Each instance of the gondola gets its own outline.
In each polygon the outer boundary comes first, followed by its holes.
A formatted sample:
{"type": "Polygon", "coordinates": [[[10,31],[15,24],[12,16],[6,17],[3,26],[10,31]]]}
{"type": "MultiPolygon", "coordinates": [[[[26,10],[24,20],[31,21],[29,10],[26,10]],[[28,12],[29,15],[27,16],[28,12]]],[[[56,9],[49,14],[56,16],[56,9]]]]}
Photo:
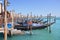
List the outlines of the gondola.
{"type": "MultiPolygon", "coordinates": [[[[26,31],[31,29],[29,27],[28,29],[28,24],[24,24],[26,25],[16,25],[15,24],[14,29],[21,30],[25,30],[26,31]]],[[[32,30],[41,29],[43,29],[47,27],[46,25],[37,26],[36,24],[36,26],[32,26],[32,30]]]]}

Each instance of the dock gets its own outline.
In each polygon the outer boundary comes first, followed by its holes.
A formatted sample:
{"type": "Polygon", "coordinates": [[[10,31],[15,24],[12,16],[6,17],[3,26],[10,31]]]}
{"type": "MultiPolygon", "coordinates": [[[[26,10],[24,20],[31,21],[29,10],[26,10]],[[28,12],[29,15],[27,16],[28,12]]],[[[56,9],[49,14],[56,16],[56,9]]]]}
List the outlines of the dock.
{"type": "Polygon", "coordinates": [[[0,28],[0,33],[4,33],[4,28],[0,28]]]}

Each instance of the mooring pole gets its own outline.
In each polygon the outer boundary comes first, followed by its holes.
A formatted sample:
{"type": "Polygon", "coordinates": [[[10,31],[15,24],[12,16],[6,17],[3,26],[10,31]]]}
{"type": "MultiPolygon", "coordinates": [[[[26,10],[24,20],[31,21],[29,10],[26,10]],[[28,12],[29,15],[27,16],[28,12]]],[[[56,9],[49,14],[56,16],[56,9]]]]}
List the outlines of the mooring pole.
{"type": "Polygon", "coordinates": [[[28,13],[26,18],[27,18],[28,21],[29,15],[28,13]]]}
{"type": "Polygon", "coordinates": [[[35,18],[35,14],[34,17],[32,18],[35,18]]]}
{"type": "Polygon", "coordinates": [[[30,17],[31,17],[31,21],[30,30],[30,35],[32,35],[32,11],[30,17]]]}
{"type": "Polygon", "coordinates": [[[32,35],[32,26],[30,26],[30,35],[32,35]]]}
{"type": "Polygon", "coordinates": [[[12,30],[14,27],[14,11],[13,9],[11,15],[12,13],[12,30]]]}
{"type": "Polygon", "coordinates": [[[7,0],[4,0],[4,11],[5,15],[5,19],[4,23],[5,21],[4,33],[4,40],[7,40],[7,13],[6,8],[7,4],[7,0]]]}
{"type": "Polygon", "coordinates": [[[11,11],[12,23],[12,27],[10,31],[10,37],[12,34],[13,36],[12,31],[14,27],[14,10],[11,11]]]}
{"type": "Polygon", "coordinates": [[[47,13],[47,31],[48,29],[48,21],[49,23],[48,18],[49,20],[48,16],[49,17],[47,13]]]}
{"type": "MultiPolygon", "coordinates": [[[[51,24],[51,12],[49,15],[49,24],[51,24]]],[[[51,25],[49,25],[49,33],[51,33],[51,25]]]]}
{"type": "Polygon", "coordinates": [[[56,22],[56,17],[55,15],[54,22],[56,22]]]}

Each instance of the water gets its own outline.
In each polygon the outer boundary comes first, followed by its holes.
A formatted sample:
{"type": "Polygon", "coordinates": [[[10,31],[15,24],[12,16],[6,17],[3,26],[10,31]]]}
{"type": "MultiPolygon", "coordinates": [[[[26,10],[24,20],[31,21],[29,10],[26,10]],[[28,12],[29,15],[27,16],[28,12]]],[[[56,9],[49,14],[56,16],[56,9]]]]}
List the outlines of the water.
{"type": "MultiPolygon", "coordinates": [[[[51,27],[52,32],[50,34],[49,31],[46,29],[39,30],[35,30],[31,31],[34,33],[31,35],[27,34],[21,35],[13,35],[12,37],[8,37],[8,40],[60,40],[60,19],[58,19],[55,24],[54,23],[51,27]]],[[[0,40],[3,40],[3,37],[0,37],[0,40]]]]}

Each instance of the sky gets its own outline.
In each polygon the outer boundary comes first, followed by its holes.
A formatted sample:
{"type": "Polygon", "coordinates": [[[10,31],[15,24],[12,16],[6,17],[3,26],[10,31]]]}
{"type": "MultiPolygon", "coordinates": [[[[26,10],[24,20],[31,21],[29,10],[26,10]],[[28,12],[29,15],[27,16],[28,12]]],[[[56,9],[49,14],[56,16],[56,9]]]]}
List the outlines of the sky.
{"type": "MultiPolygon", "coordinates": [[[[7,10],[11,10],[14,9],[16,13],[23,13],[21,14],[25,15],[29,13],[29,15],[32,11],[32,15],[39,15],[39,16],[41,15],[45,16],[50,13],[54,16],[60,17],[60,0],[8,0],[10,3],[8,7],[7,5],[7,10]]],[[[3,0],[0,0],[1,1],[3,2],[3,0]]]]}

